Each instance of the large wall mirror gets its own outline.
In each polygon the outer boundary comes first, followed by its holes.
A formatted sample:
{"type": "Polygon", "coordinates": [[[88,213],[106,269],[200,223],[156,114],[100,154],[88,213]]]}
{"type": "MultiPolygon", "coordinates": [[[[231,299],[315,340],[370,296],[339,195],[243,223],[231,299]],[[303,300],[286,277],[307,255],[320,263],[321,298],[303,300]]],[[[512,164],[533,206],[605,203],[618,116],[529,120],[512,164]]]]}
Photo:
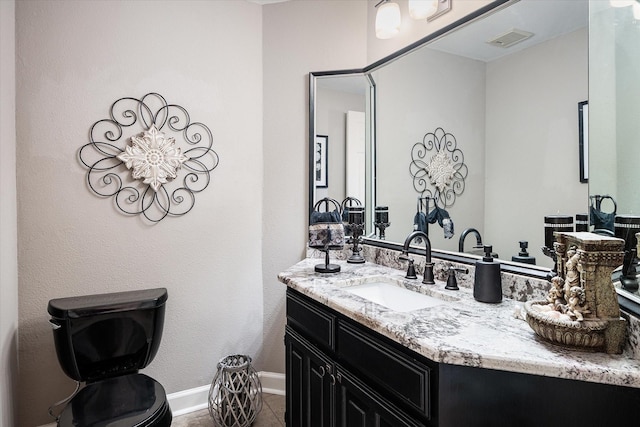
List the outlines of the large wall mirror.
{"type": "MultiPolygon", "coordinates": [[[[616,201],[618,215],[632,218],[640,216],[640,170],[637,165],[640,160],[640,57],[637,50],[640,45],[640,3],[634,2],[624,7],[612,7],[610,2],[591,0],[590,5],[589,46],[589,157],[589,181],[590,195],[609,195],[616,201]]],[[[640,295],[637,289],[623,289],[619,293],[640,307],[640,295]]]]}
{"type": "MultiPolygon", "coordinates": [[[[414,217],[420,209],[428,215],[437,205],[453,219],[455,235],[448,239],[437,222],[428,226],[432,247],[446,257],[450,255],[473,262],[477,253],[475,236],[469,235],[461,252],[459,239],[464,229],[473,228],[479,230],[484,244],[490,244],[507,269],[542,278],[553,265],[552,259],[544,254],[544,216],[557,215],[575,216],[588,213],[590,188],[583,178],[587,170],[592,183],[598,179],[600,167],[591,154],[590,167],[581,169],[579,107],[589,100],[591,130],[598,110],[589,99],[589,54],[593,63],[599,52],[594,51],[593,32],[589,28],[589,0],[540,1],[494,1],[478,12],[363,70],[310,73],[310,139],[313,148],[318,135],[328,138],[328,184],[315,186],[316,169],[320,163],[317,153],[310,155],[310,210],[316,200],[329,196],[339,201],[349,196],[361,198],[367,210],[368,243],[389,246],[399,245],[414,228],[414,217]],[[438,137],[440,130],[451,137],[462,156],[449,154],[449,165],[464,162],[465,170],[461,185],[454,196],[418,206],[419,197],[434,194],[434,186],[417,187],[411,165],[416,146],[438,137]],[[373,208],[380,205],[388,206],[391,226],[385,230],[385,240],[381,241],[373,226],[373,208]],[[536,265],[511,263],[512,256],[519,254],[519,241],[528,241],[530,255],[536,258],[536,265]],[[357,146],[346,142],[347,135],[354,135],[351,111],[359,111],[364,121],[357,146]]],[[[619,163],[605,167],[609,172],[623,165],[619,163]]],[[[610,195],[614,188],[596,190],[610,195]]],[[[615,44],[610,35],[605,44],[615,44]]],[[[590,151],[598,141],[592,138],[590,151]]]]}

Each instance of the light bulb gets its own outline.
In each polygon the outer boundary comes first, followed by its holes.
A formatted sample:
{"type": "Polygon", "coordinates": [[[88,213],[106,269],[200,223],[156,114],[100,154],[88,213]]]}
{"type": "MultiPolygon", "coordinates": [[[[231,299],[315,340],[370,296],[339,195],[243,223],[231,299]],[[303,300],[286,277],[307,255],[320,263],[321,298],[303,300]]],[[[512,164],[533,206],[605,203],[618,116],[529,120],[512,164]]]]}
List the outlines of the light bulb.
{"type": "Polygon", "coordinates": [[[438,0],[409,0],[408,3],[409,13],[412,18],[417,20],[421,19],[425,19],[432,15],[437,11],[438,5],[438,0]]]}
{"type": "Polygon", "coordinates": [[[388,39],[393,37],[399,33],[401,21],[400,9],[397,3],[390,2],[386,2],[378,7],[375,24],[376,33],[376,37],[380,39],[388,39]]]}

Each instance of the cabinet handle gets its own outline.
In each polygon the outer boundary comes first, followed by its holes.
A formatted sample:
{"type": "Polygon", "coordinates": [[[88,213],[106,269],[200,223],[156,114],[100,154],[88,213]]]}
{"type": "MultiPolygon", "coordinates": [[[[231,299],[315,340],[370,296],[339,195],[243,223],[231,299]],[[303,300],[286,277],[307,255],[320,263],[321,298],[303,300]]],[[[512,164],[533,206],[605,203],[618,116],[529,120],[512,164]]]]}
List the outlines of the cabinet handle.
{"type": "Polygon", "coordinates": [[[336,375],[337,381],[341,383],[342,381],[342,377],[340,373],[337,373],[336,375]]]}
{"type": "Polygon", "coordinates": [[[320,376],[323,377],[324,377],[326,372],[325,373],[325,369],[324,366],[320,366],[319,371],[320,369],[320,376]]]}
{"type": "Polygon", "coordinates": [[[332,371],[331,365],[328,362],[326,365],[326,371],[329,373],[333,372],[332,371]]]}
{"type": "Polygon", "coordinates": [[[336,384],[336,378],[332,373],[330,376],[331,379],[330,382],[332,386],[336,384]]]}

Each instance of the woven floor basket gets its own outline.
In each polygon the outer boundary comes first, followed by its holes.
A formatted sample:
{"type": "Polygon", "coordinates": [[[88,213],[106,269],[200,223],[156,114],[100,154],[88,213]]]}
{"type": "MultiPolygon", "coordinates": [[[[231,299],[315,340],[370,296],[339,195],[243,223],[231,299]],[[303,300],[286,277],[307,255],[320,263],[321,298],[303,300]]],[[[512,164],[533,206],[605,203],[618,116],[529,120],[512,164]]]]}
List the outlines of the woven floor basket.
{"type": "Polygon", "coordinates": [[[262,407],[262,387],[256,371],[251,364],[251,357],[244,355],[231,355],[220,360],[217,366],[217,371],[210,388],[208,402],[209,412],[217,427],[248,427],[254,422],[262,407]]]}

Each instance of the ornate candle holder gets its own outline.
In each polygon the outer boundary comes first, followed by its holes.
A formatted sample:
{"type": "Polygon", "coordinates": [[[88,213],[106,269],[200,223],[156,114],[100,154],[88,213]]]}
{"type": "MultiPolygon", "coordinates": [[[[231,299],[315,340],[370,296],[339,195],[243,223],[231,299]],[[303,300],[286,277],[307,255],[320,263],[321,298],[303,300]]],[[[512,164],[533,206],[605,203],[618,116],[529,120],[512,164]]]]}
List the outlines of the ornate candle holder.
{"type": "Polygon", "coordinates": [[[640,216],[630,215],[615,215],[614,228],[615,237],[622,238],[625,242],[624,255],[622,273],[620,279],[621,287],[626,290],[634,292],[639,289],[636,266],[638,264],[637,253],[637,248],[638,242],[635,234],[640,232],[640,216]]]}
{"type": "Polygon", "coordinates": [[[538,336],[552,343],[584,350],[601,351],[608,353],[621,353],[626,339],[626,321],[621,317],[616,292],[611,277],[611,272],[622,263],[623,255],[624,241],[620,239],[587,232],[563,232],[555,234],[557,239],[554,245],[556,255],[558,276],[551,278],[551,289],[546,300],[528,301],[525,305],[528,323],[538,336]]]}
{"type": "Polygon", "coordinates": [[[352,255],[347,260],[348,263],[364,263],[365,259],[361,254],[361,249],[360,245],[362,236],[364,232],[364,206],[351,206],[347,208],[348,216],[348,223],[347,227],[350,231],[350,236],[348,242],[352,244],[352,255]]]}
{"type": "Polygon", "coordinates": [[[360,200],[354,197],[348,196],[340,204],[340,209],[342,221],[345,223],[345,232],[347,237],[351,236],[351,230],[348,226],[349,222],[348,213],[350,208],[358,206],[359,207],[363,205],[360,200]]]}
{"type": "Polygon", "coordinates": [[[330,258],[329,254],[330,250],[341,250],[344,245],[344,227],[342,223],[317,223],[309,226],[309,247],[320,250],[325,253],[324,264],[319,264],[315,266],[315,271],[321,273],[336,273],[341,270],[340,265],[330,263],[330,258]]]}
{"type": "Polygon", "coordinates": [[[388,219],[388,206],[377,206],[375,209],[375,220],[374,225],[379,231],[379,238],[385,241],[385,229],[391,225],[388,219]]]}
{"type": "Polygon", "coordinates": [[[588,214],[584,213],[580,214],[576,214],[575,217],[575,231],[578,232],[585,232],[589,231],[589,218],[588,214]]]}
{"type": "Polygon", "coordinates": [[[309,235],[309,247],[316,249],[325,253],[324,264],[319,264],[315,266],[315,271],[321,273],[336,273],[341,270],[340,265],[330,263],[329,250],[342,250],[344,246],[345,236],[345,228],[339,213],[340,205],[334,199],[324,198],[316,203],[310,216],[309,235]],[[324,207],[324,212],[321,211],[324,207]]]}

